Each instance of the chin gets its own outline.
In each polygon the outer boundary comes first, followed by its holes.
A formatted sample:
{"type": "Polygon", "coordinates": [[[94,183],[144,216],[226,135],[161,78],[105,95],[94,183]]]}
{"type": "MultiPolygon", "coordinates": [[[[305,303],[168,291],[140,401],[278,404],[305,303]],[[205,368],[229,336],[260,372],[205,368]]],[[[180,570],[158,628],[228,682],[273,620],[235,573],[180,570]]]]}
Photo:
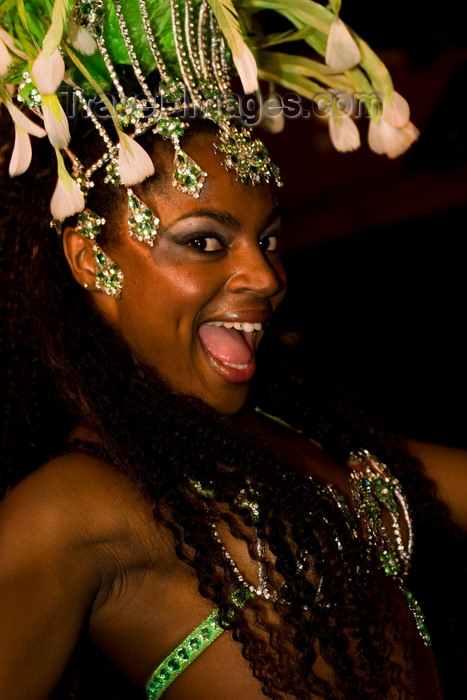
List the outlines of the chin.
{"type": "Polygon", "coordinates": [[[249,390],[249,386],[237,386],[234,391],[221,392],[208,396],[205,395],[200,397],[206,404],[210,406],[220,414],[230,416],[240,412],[244,406],[248,396],[249,390]]]}

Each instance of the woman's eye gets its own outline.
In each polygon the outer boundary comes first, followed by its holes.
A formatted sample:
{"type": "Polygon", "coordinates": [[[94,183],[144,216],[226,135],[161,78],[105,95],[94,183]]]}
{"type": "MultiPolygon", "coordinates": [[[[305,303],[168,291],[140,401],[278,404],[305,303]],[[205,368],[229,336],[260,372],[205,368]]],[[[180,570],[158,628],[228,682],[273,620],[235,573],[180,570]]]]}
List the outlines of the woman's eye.
{"type": "Polygon", "coordinates": [[[277,234],[272,234],[262,238],[260,241],[260,246],[264,252],[273,252],[277,251],[278,247],[279,235],[277,234]]]}
{"type": "Polygon", "coordinates": [[[219,251],[223,249],[222,243],[218,239],[214,237],[201,237],[190,241],[189,245],[193,247],[196,251],[206,253],[215,252],[219,251]]]}

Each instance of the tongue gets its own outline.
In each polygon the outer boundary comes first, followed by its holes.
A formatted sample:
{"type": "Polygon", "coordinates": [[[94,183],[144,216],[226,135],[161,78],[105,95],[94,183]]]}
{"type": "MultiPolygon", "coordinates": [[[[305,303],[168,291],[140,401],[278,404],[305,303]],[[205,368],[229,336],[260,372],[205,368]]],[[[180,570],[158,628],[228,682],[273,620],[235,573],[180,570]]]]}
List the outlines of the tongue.
{"type": "Polygon", "coordinates": [[[210,354],[216,359],[224,363],[228,363],[236,365],[247,365],[251,361],[252,355],[252,351],[249,346],[242,333],[234,329],[228,329],[222,326],[216,326],[204,324],[199,327],[199,333],[203,344],[210,354]]]}

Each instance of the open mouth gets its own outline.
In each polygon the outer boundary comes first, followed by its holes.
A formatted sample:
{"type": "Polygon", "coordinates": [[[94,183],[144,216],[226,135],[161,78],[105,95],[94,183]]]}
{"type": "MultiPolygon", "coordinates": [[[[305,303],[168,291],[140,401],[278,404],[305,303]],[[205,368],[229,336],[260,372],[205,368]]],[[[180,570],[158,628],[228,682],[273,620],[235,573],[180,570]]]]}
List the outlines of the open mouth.
{"type": "Polygon", "coordinates": [[[257,342],[258,333],[263,327],[261,323],[216,321],[203,323],[199,328],[199,336],[204,348],[215,362],[226,370],[236,370],[239,374],[238,376],[231,373],[233,379],[247,381],[254,372],[256,366],[255,361],[255,350],[257,342]]]}

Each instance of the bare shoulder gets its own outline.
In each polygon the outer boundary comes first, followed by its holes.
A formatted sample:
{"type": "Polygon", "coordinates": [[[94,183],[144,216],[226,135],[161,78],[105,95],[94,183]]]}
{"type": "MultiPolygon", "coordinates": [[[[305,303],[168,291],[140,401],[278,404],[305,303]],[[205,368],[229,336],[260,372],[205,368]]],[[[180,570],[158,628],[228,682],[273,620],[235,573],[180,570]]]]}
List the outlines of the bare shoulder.
{"type": "Polygon", "coordinates": [[[2,634],[0,638],[0,698],[48,698],[63,672],[86,620],[104,605],[122,569],[129,570],[136,567],[135,558],[145,556],[135,543],[142,542],[140,522],[145,520],[145,502],[129,480],[95,458],[77,453],[57,458],[32,473],[11,490],[0,504],[0,617],[2,621],[2,634]]]}
{"type": "Polygon", "coordinates": [[[455,521],[467,531],[467,450],[408,439],[406,445],[408,452],[420,460],[427,475],[436,485],[439,497],[449,508],[455,521]]]}
{"type": "MultiPolygon", "coordinates": [[[[62,556],[68,560],[71,554],[88,566],[91,574],[93,568],[109,564],[101,553],[110,551],[131,552],[135,550],[135,543],[142,540],[137,534],[149,521],[149,509],[144,498],[128,478],[112,469],[97,458],[79,453],[72,453],[54,459],[31,474],[11,490],[0,505],[0,528],[3,560],[16,560],[19,555],[13,556],[13,550],[38,559],[50,559],[57,563],[62,556]]],[[[103,572],[96,572],[96,576],[101,576],[103,572]]]]}

